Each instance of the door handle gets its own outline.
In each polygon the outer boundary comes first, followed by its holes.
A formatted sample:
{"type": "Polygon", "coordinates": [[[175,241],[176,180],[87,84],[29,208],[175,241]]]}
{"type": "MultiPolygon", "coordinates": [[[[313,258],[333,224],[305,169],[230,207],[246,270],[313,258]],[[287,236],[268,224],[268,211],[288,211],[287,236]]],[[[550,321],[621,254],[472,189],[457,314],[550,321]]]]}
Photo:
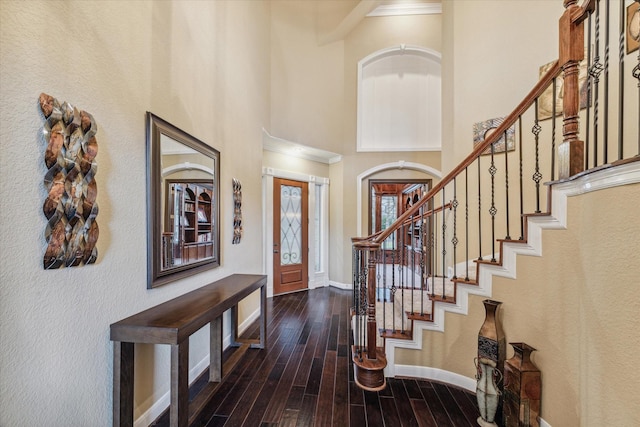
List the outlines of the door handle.
{"type": "Polygon", "coordinates": [[[280,252],[278,250],[274,250],[274,251],[272,252],[276,254],[280,252]]]}

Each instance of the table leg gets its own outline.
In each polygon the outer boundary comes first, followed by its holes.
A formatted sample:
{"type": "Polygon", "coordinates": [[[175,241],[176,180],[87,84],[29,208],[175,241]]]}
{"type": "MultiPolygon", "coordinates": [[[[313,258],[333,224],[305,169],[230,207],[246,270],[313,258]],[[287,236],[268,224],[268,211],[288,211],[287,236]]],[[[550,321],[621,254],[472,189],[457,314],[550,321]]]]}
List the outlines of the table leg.
{"type": "Polygon", "coordinates": [[[251,348],[258,348],[263,349],[267,348],[267,337],[266,333],[267,317],[267,290],[265,285],[260,288],[260,344],[251,344],[251,348]]]}
{"type": "Polygon", "coordinates": [[[182,343],[175,345],[171,345],[171,356],[170,415],[170,427],[188,427],[189,405],[188,396],[189,398],[188,381],[189,351],[189,340],[185,339],[182,343]]]}
{"type": "Polygon", "coordinates": [[[220,315],[211,322],[210,323],[210,357],[209,378],[209,382],[220,382],[222,378],[222,371],[223,335],[223,326],[222,315],[220,315]]]}
{"type": "Polygon", "coordinates": [[[230,308],[231,323],[230,326],[230,347],[240,347],[243,343],[238,342],[238,312],[237,305],[235,305],[230,308]]]}
{"type": "Polygon", "coordinates": [[[130,427],[133,426],[134,372],[134,343],[114,341],[113,370],[113,427],[123,426],[130,427]]]}

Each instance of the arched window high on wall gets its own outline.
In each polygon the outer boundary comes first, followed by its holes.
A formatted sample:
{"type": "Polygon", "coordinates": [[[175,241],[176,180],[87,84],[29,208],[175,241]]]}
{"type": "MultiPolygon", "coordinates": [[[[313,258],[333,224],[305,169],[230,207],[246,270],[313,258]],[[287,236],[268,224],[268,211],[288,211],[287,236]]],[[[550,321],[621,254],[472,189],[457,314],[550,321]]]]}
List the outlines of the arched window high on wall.
{"type": "Polygon", "coordinates": [[[437,52],[417,46],[400,45],[375,52],[358,62],[358,106],[357,151],[437,151],[441,149],[441,55],[437,52]]]}

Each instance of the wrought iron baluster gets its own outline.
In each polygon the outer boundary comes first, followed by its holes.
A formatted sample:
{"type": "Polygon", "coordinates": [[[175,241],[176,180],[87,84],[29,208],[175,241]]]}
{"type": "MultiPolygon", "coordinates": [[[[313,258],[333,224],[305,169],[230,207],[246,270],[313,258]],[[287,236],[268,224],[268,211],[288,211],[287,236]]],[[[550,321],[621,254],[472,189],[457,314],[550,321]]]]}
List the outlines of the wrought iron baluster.
{"type": "Polygon", "coordinates": [[[392,268],[391,270],[392,274],[392,278],[391,293],[390,297],[392,304],[392,331],[396,332],[395,331],[395,295],[397,290],[395,278],[395,272],[396,254],[394,249],[391,256],[392,258],[392,268]]]}
{"type": "MultiPolygon", "coordinates": [[[[587,87],[586,114],[585,137],[585,170],[589,170],[590,132],[590,120],[592,97],[592,91],[593,79],[589,73],[587,73],[587,87]]],[[[591,69],[592,49],[592,14],[590,13],[588,17],[587,26],[588,30],[587,41],[587,65],[589,71],[591,69]]]]}
{"type": "Polygon", "coordinates": [[[618,91],[618,111],[619,115],[618,118],[618,159],[621,160],[625,157],[623,155],[624,150],[623,143],[624,119],[624,60],[624,49],[625,31],[626,27],[625,22],[625,8],[624,1],[619,1],[620,5],[619,26],[620,30],[619,37],[619,63],[618,67],[619,73],[618,82],[619,80],[618,91]]]}
{"type": "Polygon", "coordinates": [[[609,112],[609,61],[610,39],[610,0],[605,0],[605,45],[604,52],[605,50],[604,67],[604,103],[603,107],[604,111],[603,126],[603,164],[608,164],[608,144],[609,112]]]}
{"type": "Polygon", "coordinates": [[[495,217],[497,213],[497,210],[495,206],[495,175],[497,171],[494,160],[495,148],[495,144],[491,144],[491,164],[489,170],[491,177],[491,206],[489,210],[491,217],[491,248],[492,246],[491,262],[496,262],[495,255],[495,217]]]}
{"type": "MultiPolygon", "coordinates": [[[[402,247],[402,263],[399,267],[400,281],[400,289],[401,297],[400,306],[401,314],[404,311],[405,301],[404,297],[406,282],[406,266],[408,263],[408,253],[405,253],[406,247],[405,236],[407,233],[401,226],[402,234],[401,238],[403,242],[402,247]]],[[[401,316],[400,329],[404,333],[404,316],[402,314],[401,316]]]]}
{"type": "Polygon", "coordinates": [[[482,226],[481,213],[481,168],[480,155],[477,159],[478,167],[478,247],[479,251],[477,260],[482,260],[482,226]]]}
{"type": "Polygon", "coordinates": [[[599,134],[598,130],[599,126],[599,85],[600,75],[603,70],[603,66],[600,62],[600,2],[596,1],[595,24],[595,54],[593,63],[589,71],[589,75],[593,80],[594,93],[593,132],[593,153],[594,151],[593,167],[598,166],[598,150],[599,134]]]}
{"type": "Polygon", "coordinates": [[[469,265],[469,198],[468,175],[468,166],[465,170],[465,280],[469,281],[468,267],[469,265]]]}
{"type": "Polygon", "coordinates": [[[453,280],[457,279],[457,246],[458,242],[457,233],[457,210],[458,206],[457,191],[457,177],[455,177],[453,181],[453,188],[454,194],[452,203],[453,213],[453,236],[452,240],[453,250],[453,280]]]}
{"type": "Polygon", "coordinates": [[[505,148],[505,153],[504,151],[505,159],[505,196],[506,202],[505,206],[506,226],[506,235],[505,240],[511,240],[510,234],[509,213],[509,179],[508,156],[508,139],[507,130],[504,134],[505,148]]]}
{"type": "Polygon", "coordinates": [[[519,140],[519,181],[520,189],[519,193],[520,209],[520,235],[519,240],[524,240],[524,219],[523,215],[524,213],[523,190],[523,157],[522,126],[522,117],[521,114],[518,118],[519,140]]]}
{"type": "MultiPolygon", "coordinates": [[[[638,108],[640,112],[640,49],[638,49],[638,54],[637,63],[635,67],[633,68],[632,72],[632,76],[638,80],[638,108]]],[[[638,116],[638,151],[637,155],[640,155],[640,113],[638,116]]]]}
{"type": "Polygon", "coordinates": [[[538,111],[538,98],[535,101],[535,120],[532,132],[535,136],[535,171],[532,177],[536,185],[536,208],[535,212],[540,214],[540,182],[542,178],[542,174],[540,173],[539,160],[539,135],[542,129],[539,124],[538,111]]]}
{"type": "Polygon", "coordinates": [[[424,215],[427,210],[427,205],[425,204],[421,207],[420,224],[421,224],[420,231],[420,276],[420,314],[423,315],[424,313],[424,293],[427,288],[426,265],[426,253],[427,253],[425,240],[426,236],[426,219],[424,215]]]}
{"type": "MultiPolygon", "coordinates": [[[[556,106],[555,100],[552,104],[552,140],[551,163],[551,180],[553,181],[555,178],[555,148],[556,142],[555,144],[556,132],[556,113],[557,115],[556,106]]],[[[553,92],[555,95],[556,91],[557,80],[558,79],[554,78],[552,84],[553,92]]]]}
{"type": "Polygon", "coordinates": [[[443,186],[442,193],[441,200],[442,206],[442,257],[441,264],[442,262],[442,294],[443,300],[446,296],[445,288],[446,270],[446,230],[447,228],[445,214],[445,189],[443,186]]]}
{"type": "Polygon", "coordinates": [[[435,272],[436,266],[436,260],[435,256],[436,252],[436,246],[435,231],[437,227],[437,216],[435,215],[429,216],[433,222],[430,231],[431,238],[430,236],[431,262],[431,293],[434,298],[435,296],[435,286],[436,270],[435,272]]]}

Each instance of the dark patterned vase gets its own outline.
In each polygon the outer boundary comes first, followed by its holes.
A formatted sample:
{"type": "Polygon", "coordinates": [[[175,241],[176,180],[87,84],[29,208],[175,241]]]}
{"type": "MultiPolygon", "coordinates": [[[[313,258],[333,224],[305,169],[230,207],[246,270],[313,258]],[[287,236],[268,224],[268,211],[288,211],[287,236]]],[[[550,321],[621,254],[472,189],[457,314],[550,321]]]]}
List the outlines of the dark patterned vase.
{"type": "Polygon", "coordinates": [[[477,419],[480,426],[502,426],[502,408],[503,372],[506,355],[506,342],[501,323],[498,317],[498,309],[502,302],[487,299],[483,301],[485,309],[485,319],[478,335],[477,375],[478,383],[476,393],[478,404],[481,409],[481,417],[477,419]],[[493,400],[496,400],[496,405],[492,404],[493,400]],[[486,377],[490,374],[491,378],[486,377]],[[495,393],[492,392],[495,387],[495,393]]]}

